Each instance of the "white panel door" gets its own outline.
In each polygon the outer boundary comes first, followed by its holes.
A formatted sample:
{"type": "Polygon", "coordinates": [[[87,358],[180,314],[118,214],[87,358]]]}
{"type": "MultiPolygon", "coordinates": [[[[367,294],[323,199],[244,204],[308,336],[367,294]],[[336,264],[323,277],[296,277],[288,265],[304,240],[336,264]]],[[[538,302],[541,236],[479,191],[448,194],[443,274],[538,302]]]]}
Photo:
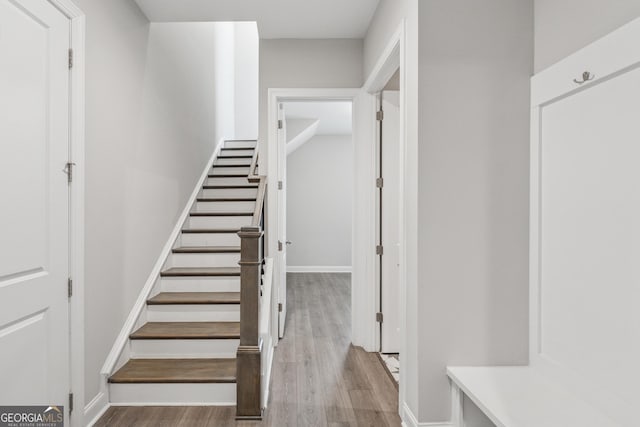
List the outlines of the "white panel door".
{"type": "Polygon", "coordinates": [[[277,194],[278,214],[278,250],[277,254],[278,274],[278,293],[280,306],[278,323],[279,325],[279,338],[284,337],[286,314],[287,292],[286,278],[287,264],[286,256],[287,250],[286,223],[286,161],[287,157],[286,146],[286,124],[284,106],[281,102],[278,107],[278,118],[282,128],[278,130],[278,179],[282,184],[277,194]]]}
{"type": "Polygon", "coordinates": [[[382,193],[381,216],[381,240],[384,250],[381,260],[381,310],[383,314],[383,321],[381,327],[381,353],[400,353],[400,300],[399,296],[400,288],[399,253],[400,231],[400,202],[399,198],[400,186],[400,173],[399,169],[400,155],[400,91],[383,91],[382,96],[382,107],[384,114],[382,125],[381,158],[381,169],[384,182],[382,193]]]}
{"type": "Polygon", "coordinates": [[[63,170],[69,156],[69,84],[68,53],[70,38],[70,21],[46,0],[0,0],[0,198],[2,205],[0,209],[0,405],[64,405],[69,391],[69,334],[67,284],[69,265],[69,202],[67,178],[63,170]]]}

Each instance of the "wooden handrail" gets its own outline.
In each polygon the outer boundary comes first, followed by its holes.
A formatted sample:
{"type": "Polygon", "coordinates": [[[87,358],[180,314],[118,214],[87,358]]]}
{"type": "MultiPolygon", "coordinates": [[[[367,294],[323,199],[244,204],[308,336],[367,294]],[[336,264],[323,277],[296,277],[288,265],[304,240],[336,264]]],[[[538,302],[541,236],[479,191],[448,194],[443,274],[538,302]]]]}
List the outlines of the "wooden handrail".
{"type": "Polygon", "coordinates": [[[256,147],[252,160],[249,170],[248,178],[249,182],[256,182],[260,181],[261,177],[258,173],[258,162],[259,154],[258,147],[256,147]]]}
{"type": "Polygon", "coordinates": [[[252,226],[260,226],[263,213],[267,186],[267,176],[260,176],[258,182],[259,182],[257,195],[256,204],[254,211],[252,222],[252,226]]]}

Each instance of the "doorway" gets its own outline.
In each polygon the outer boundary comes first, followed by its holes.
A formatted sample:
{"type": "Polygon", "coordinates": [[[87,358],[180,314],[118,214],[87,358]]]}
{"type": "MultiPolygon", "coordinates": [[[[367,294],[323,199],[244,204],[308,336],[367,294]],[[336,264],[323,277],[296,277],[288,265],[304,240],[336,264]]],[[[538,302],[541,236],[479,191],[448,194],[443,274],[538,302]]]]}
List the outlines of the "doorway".
{"type": "MultiPolygon", "coordinates": [[[[269,239],[267,246],[269,255],[274,258],[275,295],[274,302],[277,306],[278,337],[282,338],[286,332],[287,306],[287,272],[350,273],[353,248],[351,227],[354,220],[351,210],[349,195],[353,195],[353,191],[344,186],[339,189],[343,199],[338,204],[339,215],[327,215],[326,205],[317,202],[324,197],[332,204],[335,200],[327,183],[338,176],[332,169],[331,146],[336,149],[353,151],[349,143],[352,139],[353,115],[352,106],[359,91],[355,89],[269,89],[269,117],[270,137],[267,149],[268,161],[269,191],[272,195],[268,208],[267,235],[276,237],[269,239]],[[310,167],[316,172],[310,175],[303,165],[293,172],[299,177],[303,177],[314,190],[306,194],[298,181],[293,188],[299,199],[291,205],[291,212],[298,215],[291,230],[296,238],[288,238],[287,154],[299,159],[303,164],[308,157],[315,161],[310,167]],[[293,249],[293,259],[289,262],[288,247],[293,249]],[[328,222],[332,232],[321,230],[328,222]],[[341,250],[335,250],[335,245],[340,246],[341,250]],[[287,109],[291,111],[287,121],[287,109]],[[327,156],[323,161],[320,156],[327,156]]],[[[352,180],[354,171],[345,171],[352,180]]]]}
{"type": "Polygon", "coordinates": [[[376,158],[377,179],[376,216],[376,241],[378,293],[379,353],[395,382],[399,383],[399,361],[401,342],[400,267],[401,217],[400,194],[401,188],[400,161],[401,157],[400,130],[400,71],[398,68],[377,96],[378,109],[376,117],[378,124],[376,158]]]}

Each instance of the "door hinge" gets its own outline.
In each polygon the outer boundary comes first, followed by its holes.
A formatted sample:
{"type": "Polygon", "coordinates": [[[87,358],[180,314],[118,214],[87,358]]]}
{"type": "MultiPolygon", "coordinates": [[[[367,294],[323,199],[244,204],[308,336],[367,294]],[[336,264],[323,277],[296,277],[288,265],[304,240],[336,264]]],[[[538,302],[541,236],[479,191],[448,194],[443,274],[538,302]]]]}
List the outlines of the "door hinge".
{"type": "Polygon", "coordinates": [[[381,323],[383,323],[383,314],[382,312],[378,312],[377,314],[376,312],[376,322],[381,323]]]}
{"type": "Polygon", "coordinates": [[[280,303],[278,305],[278,312],[282,312],[283,310],[283,305],[284,304],[280,303]]]}
{"type": "Polygon", "coordinates": [[[283,251],[283,243],[280,241],[278,241],[278,251],[283,251]]]}
{"type": "Polygon", "coordinates": [[[382,187],[383,189],[384,181],[382,177],[381,177],[376,179],[376,187],[381,189],[382,187]]]}
{"type": "Polygon", "coordinates": [[[74,407],[74,395],[73,393],[69,393],[69,413],[71,413],[73,411],[74,407]]]}
{"type": "Polygon", "coordinates": [[[68,298],[71,298],[73,295],[73,279],[69,277],[68,280],[68,298]]]}
{"type": "Polygon", "coordinates": [[[277,127],[278,125],[278,129],[283,129],[283,120],[278,120],[277,127]]]}
{"type": "Polygon", "coordinates": [[[278,190],[282,190],[283,188],[283,183],[282,181],[278,181],[278,190]]]}
{"type": "Polygon", "coordinates": [[[72,183],[73,179],[73,166],[77,165],[76,164],[72,162],[67,162],[65,165],[65,169],[64,167],[63,172],[67,174],[68,179],[68,183],[72,183]]]}
{"type": "Polygon", "coordinates": [[[376,255],[383,255],[383,246],[381,245],[377,245],[376,248],[376,255]]]}
{"type": "Polygon", "coordinates": [[[74,54],[73,49],[69,49],[68,52],[68,68],[71,69],[73,68],[74,62],[74,54]]]}
{"type": "Polygon", "coordinates": [[[379,121],[383,121],[384,117],[384,111],[380,110],[376,112],[376,120],[379,121]]]}

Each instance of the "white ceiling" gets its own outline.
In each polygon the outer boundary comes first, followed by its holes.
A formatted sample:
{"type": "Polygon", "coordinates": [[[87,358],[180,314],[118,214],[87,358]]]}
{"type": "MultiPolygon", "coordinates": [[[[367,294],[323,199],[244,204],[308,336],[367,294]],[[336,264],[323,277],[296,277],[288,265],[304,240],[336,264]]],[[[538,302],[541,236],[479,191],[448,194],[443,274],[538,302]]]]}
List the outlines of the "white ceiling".
{"type": "Polygon", "coordinates": [[[312,120],[320,120],[315,135],[347,135],[352,133],[352,103],[344,101],[340,102],[328,101],[320,102],[287,102],[284,106],[286,120],[292,119],[297,120],[303,119],[312,120]]]}
{"type": "Polygon", "coordinates": [[[380,0],[135,0],[151,22],[190,21],[257,21],[261,38],[363,38],[380,0]]]}

